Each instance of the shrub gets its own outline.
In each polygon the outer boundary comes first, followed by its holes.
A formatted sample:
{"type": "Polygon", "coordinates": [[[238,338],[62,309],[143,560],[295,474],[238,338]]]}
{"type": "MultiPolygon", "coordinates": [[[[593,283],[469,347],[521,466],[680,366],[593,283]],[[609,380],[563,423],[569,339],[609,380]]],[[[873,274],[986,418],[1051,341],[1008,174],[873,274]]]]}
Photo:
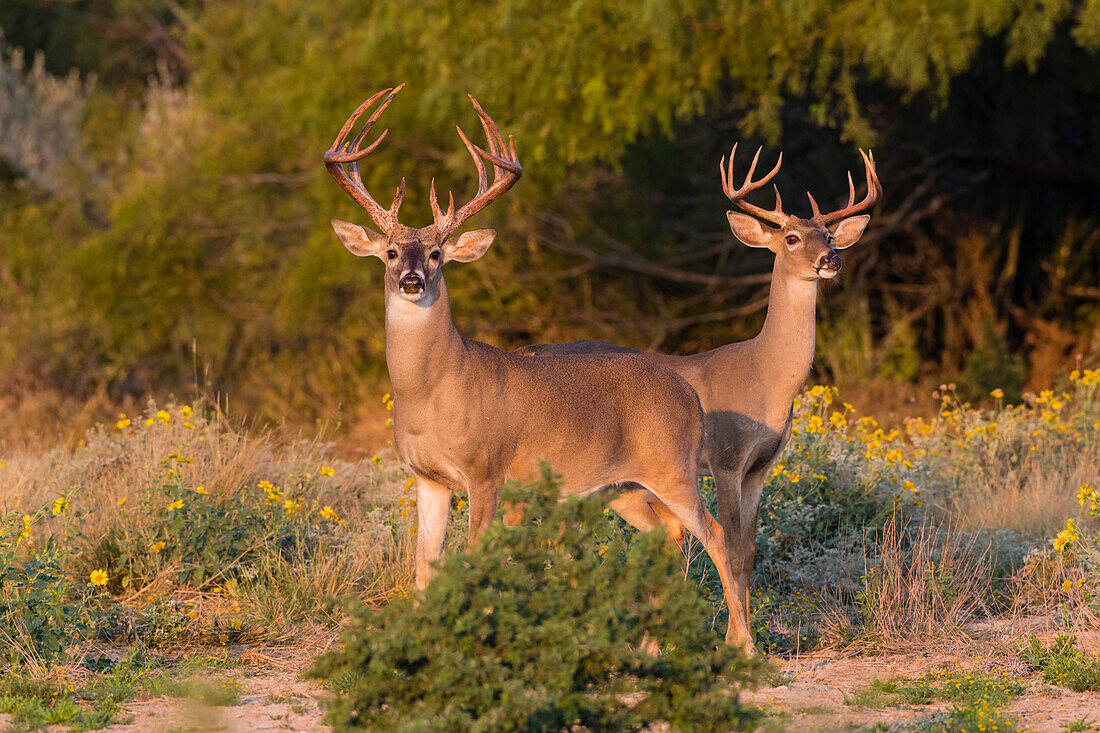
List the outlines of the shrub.
{"type": "Polygon", "coordinates": [[[0,516],[0,639],[6,649],[6,662],[14,666],[29,665],[39,668],[65,656],[65,646],[79,629],[86,626],[79,594],[67,578],[61,566],[65,554],[49,541],[42,547],[32,547],[32,529],[50,514],[43,510],[32,515],[15,512],[0,516]]]}
{"type": "Polygon", "coordinates": [[[343,647],[320,658],[311,672],[348,692],[331,699],[329,719],[339,729],[502,731],[560,731],[582,726],[592,730],[642,730],[659,720],[683,730],[743,730],[753,728],[760,714],[739,702],[739,688],[752,683],[762,670],[762,663],[719,644],[710,625],[710,609],[680,573],[679,564],[660,535],[640,535],[630,544],[614,534],[601,544],[607,528],[602,505],[591,501],[558,501],[558,484],[546,473],[535,486],[506,488],[503,499],[527,502],[528,519],[518,527],[492,526],[474,552],[448,555],[425,593],[394,602],[377,614],[360,607],[345,633],[343,647]],[[644,650],[651,642],[665,650],[657,656],[644,650]]]}
{"type": "Polygon", "coordinates": [[[1076,636],[1059,634],[1048,648],[1035,635],[1031,635],[1028,641],[1019,650],[1020,657],[1032,669],[1041,672],[1045,681],[1067,687],[1077,692],[1092,691],[1100,691],[1100,659],[1076,649],[1076,636]]]}

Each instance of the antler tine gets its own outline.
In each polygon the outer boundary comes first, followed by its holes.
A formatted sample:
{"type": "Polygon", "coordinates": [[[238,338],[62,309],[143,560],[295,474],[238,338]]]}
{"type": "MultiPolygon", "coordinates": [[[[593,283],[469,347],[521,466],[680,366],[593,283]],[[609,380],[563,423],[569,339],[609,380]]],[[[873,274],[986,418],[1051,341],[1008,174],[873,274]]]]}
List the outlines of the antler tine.
{"type": "Polygon", "coordinates": [[[774,209],[770,211],[744,201],[744,197],[767,184],[780,170],[782,163],[782,153],[780,153],[777,162],[771,171],[759,180],[755,181],[752,178],[760,157],[762,146],[757,150],[741,187],[735,190],[733,179],[733,160],[739,143],[735,143],[731,150],[728,167],[726,165],[726,160],[724,156],[719,164],[723,191],[730,200],[744,210],[753,215],[780,226],[786,223],[789,217],[783,212],[781,199],[777,186],[775,187],[776,197],[776,204],[774,209]]]}
{"type": "MultiPolygon", "coordinates": [[[[461,140],[473,159],[478,173],[478,189],[474,198],[464,205],[456,212],[454,208],[453,193],[450,197],[450,206],[446,215],[440,211],[437,203],[433,204],[433,213],[438,231],[445,237],[450,234],[468,219],[511,188],[523,173],[516,153],[514,137],[510,136],[507,146],[499,128],[473,97],[468,95],[478,115],[487,139],[488,151],[472,143],[460,127],[456,127],[461,140]],[[489,184],[484,160],[491,162],[493,166],[493,183],[489,184]]],[[[434,184],[431,198],[434,200],[434,184]]]]}
{"type": "Polygon", "coordinates": [[[385,209],[375,201],[363,184],[359,168],[359,161],[371,154],[385,138],[389,130],[384,130],[375,141],[361,150],[362,141],[395,97],[404,88],[402,84],[396,87],[381,90],[361,104],[343,125],[331,147],[324,155],[325,166],[334,179],[368,214],[383,233],[389,233],[398,225],[398,212],[403,201],[405,190],[405,178],[400,181],[389,209],[385,209]],[[361,130],[350,142],[346,142],[348,135],[364,112],[384,96],[386,97],[365,122],[361,130]]]}
{"type": "Polygon", "coordinates": [[[827,225],[865,210],[875,205],[882,196],[883,190],[878,178],[873,155],[870,151],[866,152],[861,149],[860,154],[864,162],[867,191],[865,198],[856,204],[855,199],[855,192],[853,180],[850,171],[848,172],[849,192],[849,198],[846,206],[836,211],[824,214],[820,213],[814,204],[814,218],[827,225]]]}

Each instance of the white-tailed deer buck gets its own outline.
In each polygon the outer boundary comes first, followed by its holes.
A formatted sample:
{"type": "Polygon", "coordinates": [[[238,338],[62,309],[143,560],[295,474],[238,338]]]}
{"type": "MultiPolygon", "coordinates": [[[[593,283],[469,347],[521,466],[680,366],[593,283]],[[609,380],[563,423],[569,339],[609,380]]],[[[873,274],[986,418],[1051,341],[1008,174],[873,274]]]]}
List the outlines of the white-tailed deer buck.
{"type": "MultiPolygon", "coordinates": [[[[759,181],[751,180],[761,152],[757,151],[742,187],[734,189],[732,163],[738,145],[734,144],[727,170],[724,157],[720,164],[723,191],[730,200],[752,216],[730,211],[726,214],[735,237],[747,246],[770,249],[775,255],[767,314],[762,330],[755,338],[694,355],[676,356],[646,353],[604,342],[582,341],[565,344],[538,344],[520,348],[516,352],[531,355],[597,353],[638,353],[681,374],[697,391],[705,412],[705,436],[699,471],[714,476],[718,502],[718,518],[724,530],[739,603],[731,607],[727,639],[752,646],[748,623],[750,575],[754,559],[759,504],[766,475],[790,437],[793,400],[809,373],[814,353],[817,280],[834,278],[842,267],[838,251],[856,243],[871,217],[857,214],[873,206],[882,195],[872,155],[862,153],[868,194],[856,204],[854,183],[849,172],[849,198],[846,207],[824,215],[808,192],[812,216],[806,219],[784,213],[777,187],[775,209],[767,210],[744,201],[745,196],[767,184],[780,170],[782,154],[773,169],[759,181]],[[765,228],[758,218],[775,226],[765,228]]],[[[643,530],[664,524],[672,537],[683,531],[653,493],[637,489],[623,492],[612,505],[628,522],[643,530]]]]}
{"type": "Polygon", "coordinates": [[[469,497],[469,541],[474,542],[495,516],[499,487],[505,479],[535,476],[544,460],[563,477],[566,493],[587,495],[613,484],[636,484],[651,493],[680,525],[699,538],[719,569],[731,607],[738,607],[722,529],[703,505],[695,483],[703,429],[702,408],[691,386],[673,371],[632,355],[574,355],[532,359],[458,336],[452,321],[442,266],[449,261],[468,262],[481,258],[495,237],[494,230],[470,231],[453,238],[456,228],[513,186],[522,173],[513,138],[506,144],[498,127],[470,96],[488,141],[488,151],[472,144],[459,127],[458,133],[478,169],[478,192],[472,200],[456,211],[452,194],[446,213],[439,208],[433,180],[429,195],[435,223],[414,229],[397,222],[405,185],[403,178],[388,210],[376,203],[362,183],[357,164],[380,145],[386,132],[365,148],[362,141],[403,85],[376,93],[352,114],[325,155],[326,168],[343,189],[364,208],[381,232],[335,219],[331,223],[342,242],[354,255],[379,257],[385,264],[386,359],[394,394],[394,433],[398,453],[417,479],[418,536],[416,568],[418,588],[426,586],[443,546],[452,493],[465,490],[469,497]],[[382,97],[386,97],[349,143],[347,137],[361,115],[382,97]],[[484,160],[493,164],[493,183],[489,185],[484,160]]]}

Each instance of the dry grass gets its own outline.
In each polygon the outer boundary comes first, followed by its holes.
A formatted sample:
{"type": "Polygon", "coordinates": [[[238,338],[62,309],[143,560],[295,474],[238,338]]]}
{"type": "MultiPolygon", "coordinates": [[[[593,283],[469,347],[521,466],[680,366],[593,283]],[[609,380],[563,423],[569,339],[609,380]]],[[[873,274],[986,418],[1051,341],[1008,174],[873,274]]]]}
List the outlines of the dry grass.
{"type": "Polygon", "coordinates": [[[291,440],[269,431],[248,431],[235,426],[218,412],[175,405],[161,410],[151,403],[143,414],[121,418],[117,426],[101,426],[88,432],[75,448],[57,447],[43,451],[28,449],[0,457],[0,507],[7,513],[49,514],[51,504],[63,495],[69,501],[65,511],[36,528],[32,541],[40,547],[51,534],[67,548],[66,568],[78,582],[86,582],[89,571],[102,565],[104,538],[125,537],[136,547],[147,547],[164,530],[163,521],[149,511],[148,497],[161,489],[167,472],[176,471],[175,481],[186,490],[205,487],[201,499],[216,507],[258,502],[260,481],[267,481],[295,498],[319,524],[327,521],[316,512],[330,506],[341,519],[336,531],[325,535],[324,554],[305,556],[301,547],[280,547],[265,541],[262,527],[256,528],[255,542],[260,551],[240,580],[225,586],[226,576],[210,575],[199,585],[181,585],[175,576],[178,567],[168,564],[140,585],[116,590],[116,600],[136,614],[174,616],[191,608],[200,616],[174,630],[180,640],[216,638],[231,618],[245,621],[236,639],[258,641],[292,640],[298,624],[316,621],[333,622],[324,599],[357,598],[376,606],[407,590],[412,581],[415,511],[399,510],[398,503],[412,498],[403,467],[389,455],[347,462],[332,456],[332,446],[321,439],[291,440]]]}
{"type": "Polygon", "coordinates": [[[900,520],[888,522],[868,548],[868,558],[861,596],[862,622],[867,639],[877,644],[896,646],[900,644],[949,638],[967,638],[966,626],[989,613],[988,603],[992,595],[993,548],[989,541],[980,541],[976,535],[964,535],[951,525],[941,525],[925,522],[913,527],[900,520]]]}

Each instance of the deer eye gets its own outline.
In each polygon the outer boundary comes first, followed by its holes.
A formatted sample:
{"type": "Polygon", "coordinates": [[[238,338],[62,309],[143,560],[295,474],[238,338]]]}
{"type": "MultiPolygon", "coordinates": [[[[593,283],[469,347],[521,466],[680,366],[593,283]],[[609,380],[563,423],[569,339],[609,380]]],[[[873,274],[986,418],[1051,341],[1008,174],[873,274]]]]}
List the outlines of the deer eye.
{"type": "Polygon", "coordinates": [[[393,260],[397,258],[397,253],[395,250],[391,249],[387,251],[387,255],[388,259],[393,260]]]}
{"type": "Polygon", "coordinates": [[[431,251],[430,258],[432,261],[439,261],[441,255],[439,250],[436,250],[432,252],[431,251]]]}
{"type": "Polygon", "coordinates": [[[787,244],[791,245],[795,245],[799,242],[799,238],[795,235],[792,234],[785,237],[787,244]]]}

